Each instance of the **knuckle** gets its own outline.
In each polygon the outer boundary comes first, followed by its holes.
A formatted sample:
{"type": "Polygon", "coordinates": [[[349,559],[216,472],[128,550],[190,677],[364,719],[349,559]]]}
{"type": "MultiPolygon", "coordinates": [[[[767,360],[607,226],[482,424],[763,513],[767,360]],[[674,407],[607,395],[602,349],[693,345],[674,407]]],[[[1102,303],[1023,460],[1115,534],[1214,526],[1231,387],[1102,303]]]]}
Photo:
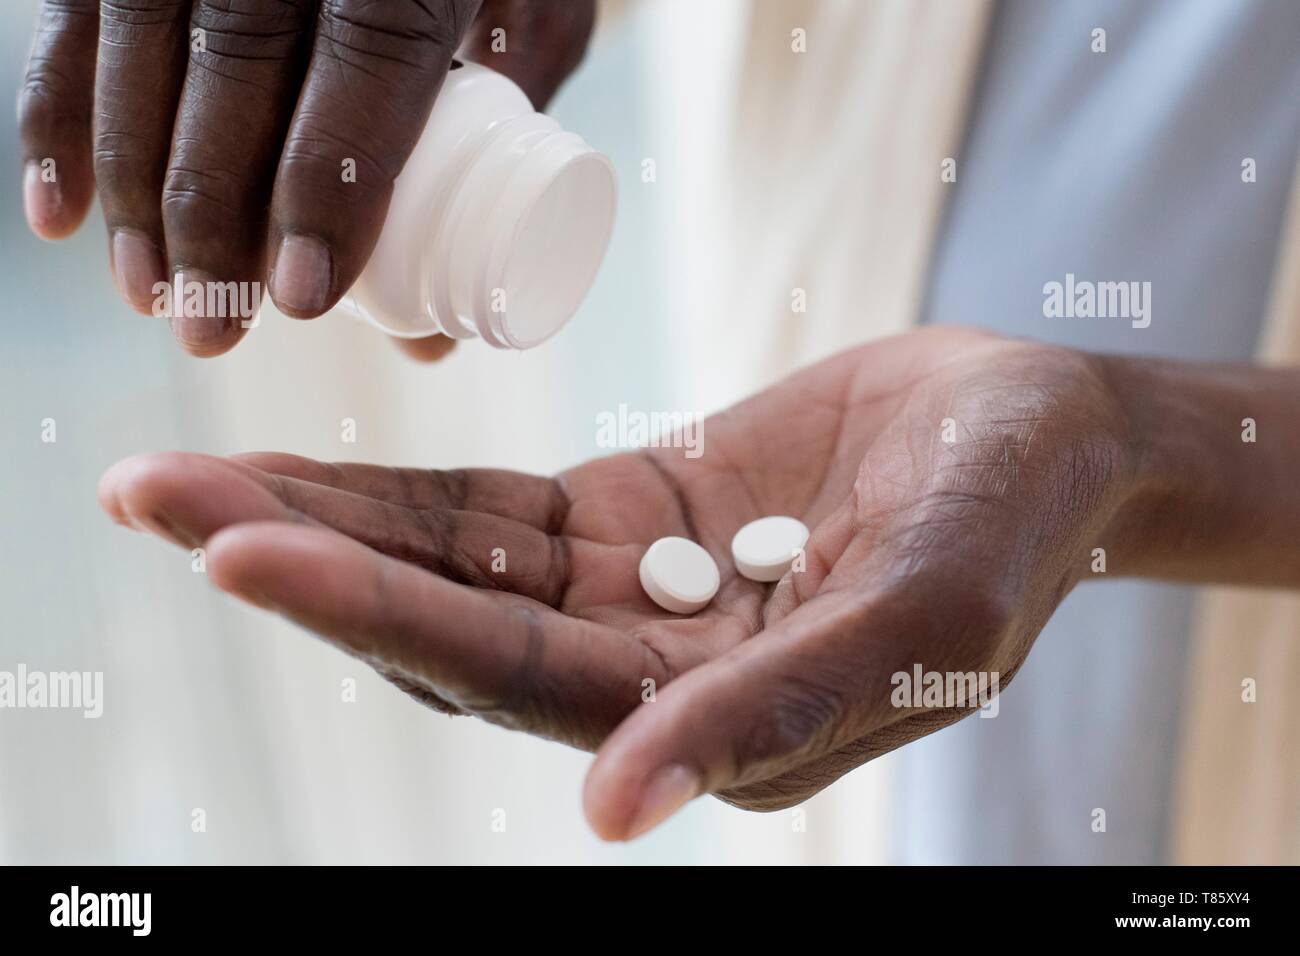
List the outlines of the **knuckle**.
{"type": "Polygon", "coordinates": [[[168,233],[186,234],[210,228],[216,220],[229,224],[242,220],[241,199],[245,193],[236,177],[216,165],[196,165],[170,166],[164,180],[161,205],[163,220],[168,233]]]}
{"type": "Polygon", "coordinates": [[[467,27],[477,4],[466,0],[444,0],[440,2],[425,0],[402,0],[398,2],[375,3],[368,0],[325,0],[320,9],[320,32],[325,38],[360,55],[402,60],[416,64],[428,59],[428,51],[432,47],[450,52],[456,48],[467,27]]]}
{"type": "Polygon", "coordinates": [[[29,142],[44,142],[68,127],[81,123],[88,134],[91,117],[89,92],[78,88],[72,77],[61,71],[54,59],[42,58],[31,63],[18,97],[18,127],[21,138],[29,142]]]}
{"type": "Polygon", "coordinates": [[[301,22],[302,17],[313,9],[312,0],[197,0],[193,9],[195,22],[217,25],[252,26],[271,31],[279,27],[292,27],[301,22]]]}
{"type": "Polygon", "coordinates": [[[368,0],[324,0],[319,14],[310,76],[283,151],[277,188],[297,205],[319,201],[339,212],[371,207],[377,197],[387,193],[421,131],[423,118],[476,4],[462,0],[375,3],[368,0]],[[357,163],[356,175],[344,188],[339,175],[339,162],[349,158],[357,163]]]}
{"type": "Polygon", "coordinates": [[[165,84],[172,71],[183,69],[185,47],[178,42],[188,17],[189,3],[178,0],[116,0],[101,6],[96,100],[94,110],[94,147],[92,157],[96,181],[111,221],[126,207],[132,207],[135,214],[157,219],[156,207],[175,106],[174,94],[165,84]]]}
{"type": "Polygon", "coordinates": [[[88,131],[93,88],[94,62],[93,50],[98,28],[96,5],[90,0],[46,0],[18,100],[18,121],[20,134],[25,137],[48,137],[64,124],[81,123],[88,131]]]}
{"type": "Polygon", "coordinates": [[[362,142],[376,142],[369,134],[372,120],[366,118],[361,105],[334,101],[328,104],[310,103],[300,108],[281,155],[278,187],[301,190],[304,199],[317,199],[346,208],[355,203],[368,203],[376,191],[388,189],[400,171],[405,152],[390,151],[363,146],[362,142]],[[340,174],[340,164],[345,158],[356,162],[356,175],[345,183],[340,174]]]}
{"type": "Polygon", "coordinates": [[[118,44],[141,40],[153,31],[149,29],[161,26],[172,28],[183,15],[187,15],[191,5],[189,0],[114,0],[114,2],[100,4],[100,27],[103,38],[118,44]]]}
{"type": "Polygon", "coordinates": [[[240,79],[278,68],[278,64],[300,55],[312,6],[307,0],[198,0],[190,24],[204,33],[203,51],[191,54],[191,65],[199,69],[231,74],[240,79]]]}
{"type": "Polygon", "coordinates": [[[335,0],[324,4],[318,21],[313,66],[317,79],[333,88],[335,97],[344,101],[356,99],[353,89],[365,89],[365,103],[351,103],[350,108],[364,124],[398,130],[410,125],[411,113],[422,114],[433,91],[444,74],[462,31],[453,3],[439,9],[453,12],[434,12],[421,3],[376,3],[335,0]]]}
{"type": "Polygon", "coordinates": [[[152,171],[142,160],[146,153],[138,139],[128,134],[101,130],[96,135],[93,153],[93,165],[97,187],[109,197],[146,196],[152,188],[157,193],[152,171]]]}
{"type": "Polygon", "coordinates": [[[45,19],[69,17],[81,17],[97,13],[101,0],[45,0],[42,6],[42,15],[45,19]]]}
{"type": "Polygon", "coordinates": [[[466,688],[454,695],[455,702],[468,711],[491,723],[513,730],[528,732],[539,732],[548,725],[551,714],[564,712],[560,689],[555,686],[546,664],[546,646],[543,621],[534,608],[520,604],[511,609],[511,615],[523,638],[523,645],[512,665],[489,687],[466,688]]]}
{"type": "Polygon", "coordinates": [[[428,549],[422,556],[422,564],[434,573],[476,587],[491,589],[499,588],[500,584],[481,564],[477,552],[468,551],[465,546],[465,531],[458,513],[449,509],[420,509],[411,513],[422,533],[421,538],[429,544],[420,544],[428,549]]]}

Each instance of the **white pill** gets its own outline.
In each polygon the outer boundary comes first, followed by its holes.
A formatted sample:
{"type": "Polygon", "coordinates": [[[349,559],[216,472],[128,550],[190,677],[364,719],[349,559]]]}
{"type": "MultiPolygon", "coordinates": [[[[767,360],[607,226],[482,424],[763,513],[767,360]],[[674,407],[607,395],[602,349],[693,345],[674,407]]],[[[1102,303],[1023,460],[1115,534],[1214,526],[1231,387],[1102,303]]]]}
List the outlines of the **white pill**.
{"type": "Polygon", "coordinates": [[[718,567],[708,552],[695,542],[679,537],[665,537],[654,542],[640,561],[639,574],[642,587],[655,603],[668,611],[681,614],[691,614],[705,607],[717,592],[720,581],[718,567]]]}
{"type": "Polygon", "coordinates": [[[752,521],[741,528],[733,538],[731,547],[734,562],[740,574],[751,580],[762,582],[777,581],[788,571],[797,552],[803,548],[809,538],[809,530],[800,520],[786,516],[769,516],[752,521]]]}

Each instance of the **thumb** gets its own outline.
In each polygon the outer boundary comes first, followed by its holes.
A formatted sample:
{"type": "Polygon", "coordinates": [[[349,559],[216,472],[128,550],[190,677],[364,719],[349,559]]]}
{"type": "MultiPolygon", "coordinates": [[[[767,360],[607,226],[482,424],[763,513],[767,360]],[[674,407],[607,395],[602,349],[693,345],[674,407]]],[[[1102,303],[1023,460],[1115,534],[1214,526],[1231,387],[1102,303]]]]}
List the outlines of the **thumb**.
{"type": "Polygon", "coordinates": [[[629,840],[658,825],[695,797],[771,777],[868,730],[905,716],[889,704],[889,668],[883,666],[889,643],[865,638],[867,608],[843,592],[814,599],[774,627],[676,679],[625,719],[599,749],[584,788],[584,808],[591,827],[605,840],[629,840]]]}
{"type": "MultiPolygon", "coordinates": [[[[628,716],[600,748],[584,787],[584,808],[592,828],[605,840],[629,840],[658,825],[695,797],[770,780],[798,769],[802,775],[810,762],[894,725],[902,732],[885,748],[863,748],[857,763],[968,714],[967,704],[935,714],[897,699],[894,674],[911,673],[917,663],[927,670],[943,670],[957,664],[984,670],[1006,628],[1003,608],[979,593],[949,593],[947,609],[907,588],[867,596],[851,589],[819,595],[769,629],[671,682],[657,697],[628,716]]],[[[791,783],[792,794],[808,790],[791,783]]]]}

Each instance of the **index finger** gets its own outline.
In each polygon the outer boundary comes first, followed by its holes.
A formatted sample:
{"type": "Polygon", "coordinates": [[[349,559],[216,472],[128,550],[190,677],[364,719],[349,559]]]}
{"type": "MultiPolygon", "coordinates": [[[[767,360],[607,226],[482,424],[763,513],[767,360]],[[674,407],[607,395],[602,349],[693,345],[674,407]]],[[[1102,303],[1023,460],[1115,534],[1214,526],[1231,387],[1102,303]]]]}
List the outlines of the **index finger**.
{"type": "Polygon", "coordinates": [[[600,625],[565,616],[526,598],[458,585],[372,550],[334,531],[279,522],[239,524],[216,533],[207,543],[208,569],[217,586],[255,604],[279,612],[363,658],[378,661],[420,681],[444,699],[487,720],[592,750],[639,698],[642,679],[667,680],[658,661],[640,641],[600,625]]]}
{"type": "Polygon", "coordinates": [[[375,245],[385,218],[394,182],[421,134],[460,40],[478,8],[479,0],[448,0],[439,4],[376,3],[371,0],[325,0],[321,6],[309,69],[285,142],[272,196],[270,238],[274,258],[270,274],[270,293],[277,306],[292,317],[311,318],[326,312],[354,284],[375,245]],[[355,174],[347,177],[341,173],[347,159],[355,163],[355,174]]]}

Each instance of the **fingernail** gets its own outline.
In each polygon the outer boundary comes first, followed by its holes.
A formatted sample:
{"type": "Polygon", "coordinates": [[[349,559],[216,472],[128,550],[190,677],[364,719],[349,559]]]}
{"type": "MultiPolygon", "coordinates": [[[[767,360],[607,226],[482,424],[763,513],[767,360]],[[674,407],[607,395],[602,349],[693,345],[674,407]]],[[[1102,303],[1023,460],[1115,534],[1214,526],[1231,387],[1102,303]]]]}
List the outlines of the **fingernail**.
{"type": "Polygon", "coordinates": [[[160,250],[154,243],[142,235],[126,229],[118,229],[113,233],[112,245],[114,276],[120,293],[134,309],[152,315],[156,297],[155,285],[166,281],[165,264],[160,250]]]}
{"type": "Polygon", "coordinates": [[[30,227],[40,235],[58,217],[62,209],[62,198],[60,184],[56,181],[45,181],[42,176],[42,168],[38,163],[30,162],[25,167],[23,191],[25,215],[30,227]]]}
{"type": "Polygon", "coordinates": [[[640,804],[629,826],[625,839],[630,840],[646,832],[661,823],[699,794],[702,788],[700,776],[689,767],[674,764],[661,768],[652,775],[643,792],[640,804]]]}
{"type": "Polygon", "coordinates": [[[223,287],[208,273],[198,270],[178,270],[172,284],[173,290],[179,289],[181,294],[173,296],[170,324],[174,335],[181,344],[191,351],[202,353],[220,343],[230,335],[237,320],[236,303],[231,302],[223,287]]]}
{"type": "Polygon", "coordinates": [[[271,276],[271,296],[279,307],[294,312],[316,314],[323,310],[328,301],[331,284],[331,257],[326,245],[314,237],[290,234],[285,236],[281,242],[271,276]]]}

